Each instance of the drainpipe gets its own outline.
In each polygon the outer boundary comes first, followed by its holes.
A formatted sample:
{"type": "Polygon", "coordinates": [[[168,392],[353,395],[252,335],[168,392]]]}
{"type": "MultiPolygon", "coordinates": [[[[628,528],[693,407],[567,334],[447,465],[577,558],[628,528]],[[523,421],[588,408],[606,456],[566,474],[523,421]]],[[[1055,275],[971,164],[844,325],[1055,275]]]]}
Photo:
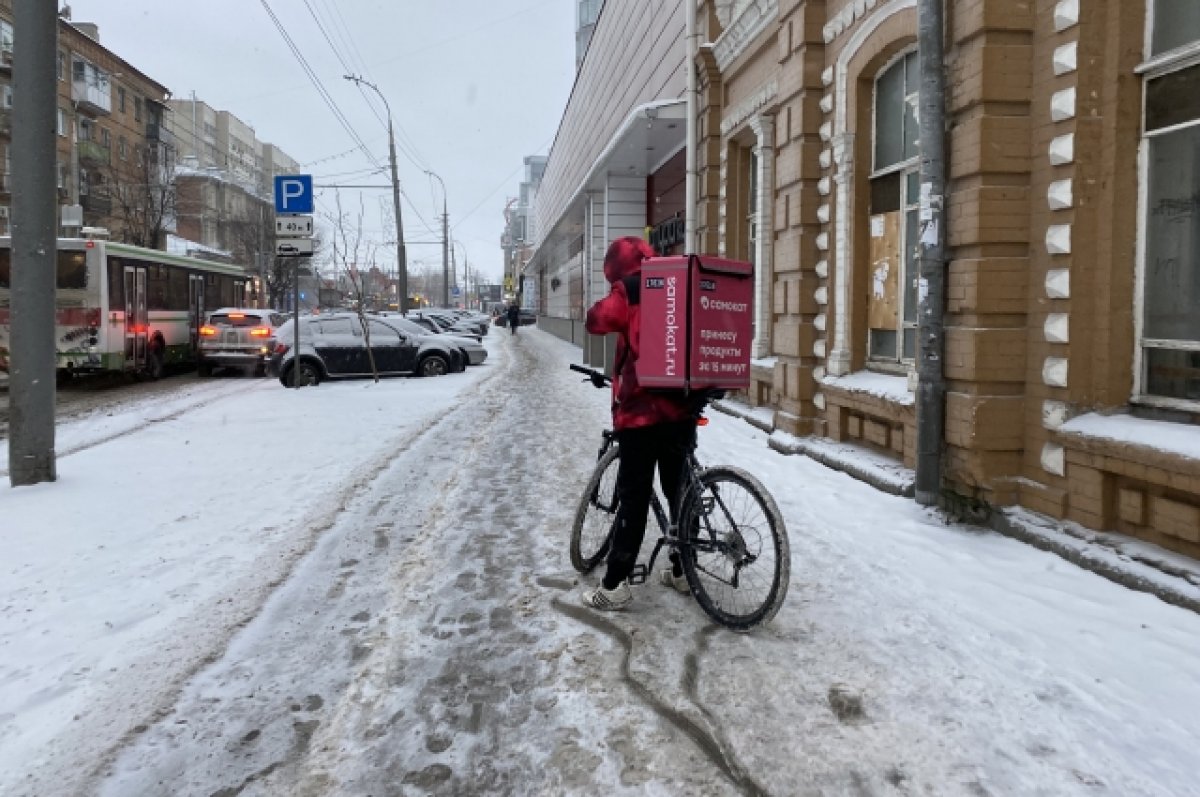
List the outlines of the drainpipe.
{"type": "Polygon", "coordinates": [[[697,130],[696,117],[698,108],[696,63],[697,51],[697,17],[696,8],[698,0],[685,0],[686,12],[685,57],[686,83],[686,119],[685,208],[685,253],[695,253],[698,249],[696,242],[697,164],[697,130]]]}
{"type": "Polygon", "coordinates": [[[921,505],[936,505],[941,491],[945,388],[944,370],[945,224],[946,123],[944,64],[944,0],[918,0],[918,37],[921,67],[919,130],[921,155],[920,174],[920,214],[918,334],[917,444],[915,498],[921,505]]]}

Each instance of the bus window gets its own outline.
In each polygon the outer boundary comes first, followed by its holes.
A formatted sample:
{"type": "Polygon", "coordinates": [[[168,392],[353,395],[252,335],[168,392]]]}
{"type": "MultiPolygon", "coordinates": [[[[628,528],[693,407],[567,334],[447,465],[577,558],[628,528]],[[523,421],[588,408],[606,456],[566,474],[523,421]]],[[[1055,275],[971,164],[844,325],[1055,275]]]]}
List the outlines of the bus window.
{"type": "Polygon", "coordinates": [[[170,265],[167,269],[167,309],[177,311],[187,311],[189,307],[189,290],[188,273],[184,268],[170,265]]]}
{"type": "Polygon", "coordinates": [[[121,258],[109,258],[106,266],[108,270],[109,296],[109,307],[113,310],[124,311],[125,307],[124,300],[124,282],[123,278],[124,262],[121,258]]]}
{"type": "Polygon", "coordinates": [[[83,289],[87,287],[87,276],[86,253],[82,251],[64,251],[60,250],[57,254],[57,272],[56,287],[60,289],[83,289]]]}
{"type": "MultiPolygon", "coordinates": [[[[82,289],[87,287],[87,277],[86,252],[64,250],[57,253],[56,287],[60,289],[82,289]]],[[[0,250],[0,288],[11,288],[11,249],[5,248],[0,250]]]]}

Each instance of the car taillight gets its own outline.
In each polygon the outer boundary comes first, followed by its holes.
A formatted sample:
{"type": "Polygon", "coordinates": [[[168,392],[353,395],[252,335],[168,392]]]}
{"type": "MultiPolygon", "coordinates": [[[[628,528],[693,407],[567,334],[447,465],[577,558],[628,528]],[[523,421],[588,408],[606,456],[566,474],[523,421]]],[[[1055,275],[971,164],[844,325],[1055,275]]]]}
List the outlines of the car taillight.
{"type": "Polygon", "coordinates": [[[274,350],[274,354],[280,355],[284,355],[288,352],[290,348],[287,344],[281,343],[277,343],[274,350]]]}
{"type": "Polygon", "coordinates": [[[249,333],[251,337],[269,337],[271,333],[270,327],[256,327],[251,329],[249,333]]]}
{"type": "Polygon", "coordinates": [[[200,328],[199,333],[202,336],[207,337],[216,336],[217,332],[216,328],[208,325],[205,325],[200,328]]]}

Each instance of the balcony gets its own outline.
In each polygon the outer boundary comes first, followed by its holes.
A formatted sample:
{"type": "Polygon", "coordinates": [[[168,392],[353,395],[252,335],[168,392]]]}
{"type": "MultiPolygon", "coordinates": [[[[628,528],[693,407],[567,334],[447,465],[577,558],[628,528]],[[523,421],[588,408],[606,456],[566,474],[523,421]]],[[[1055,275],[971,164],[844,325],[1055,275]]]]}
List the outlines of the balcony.
{"type": "Polygon", "coordinates": [[[99,165],[106,166],[111,163],[111,148],[90,140],[85,140],[77,142],[79,159],[81,163],[93,166],[99,165]]]}
{"type": "Polygon", "coordinates": [[[13,64],[13,53],[11,43],[5,43],[0,49],[0,72],[8,73],[11,72],[13,64]]]}
{"type": "Polygon", "coordinates": [[[171,137],[167,129],[162,124],[153,122],[146,123],[146,138],[149,143],[161,143],[166,144],[171,142],[171,137]]]}
{"type": "Polygon", "coordinates": [[[86,78],[77,78],[72,81],[72,100],[77,103],[80,111],[95,115],[107,115],[111,113],[111,86],[107,78],[100,81],[93,80],[86,78]]]}
{"type": "Polygon", "coordinates": [[[106,194],[100,194],[94,191],[81,187],[80,203],[84,211],[92,217],[106,218],[111,215],[112,209],[112,199],[106,194]]]}

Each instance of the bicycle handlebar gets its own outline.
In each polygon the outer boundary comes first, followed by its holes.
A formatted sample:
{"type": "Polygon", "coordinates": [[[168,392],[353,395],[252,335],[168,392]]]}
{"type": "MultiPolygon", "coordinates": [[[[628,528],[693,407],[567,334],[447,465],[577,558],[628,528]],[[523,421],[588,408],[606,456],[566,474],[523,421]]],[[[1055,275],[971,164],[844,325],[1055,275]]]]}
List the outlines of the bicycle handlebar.
{"type": "Polygon", "coordinates": [[[600,371],[573,363],[569,365],[570,369],[586,375],[595,387],[600,388],[607,386],[611,383],[611,378],[600,371]]]}

